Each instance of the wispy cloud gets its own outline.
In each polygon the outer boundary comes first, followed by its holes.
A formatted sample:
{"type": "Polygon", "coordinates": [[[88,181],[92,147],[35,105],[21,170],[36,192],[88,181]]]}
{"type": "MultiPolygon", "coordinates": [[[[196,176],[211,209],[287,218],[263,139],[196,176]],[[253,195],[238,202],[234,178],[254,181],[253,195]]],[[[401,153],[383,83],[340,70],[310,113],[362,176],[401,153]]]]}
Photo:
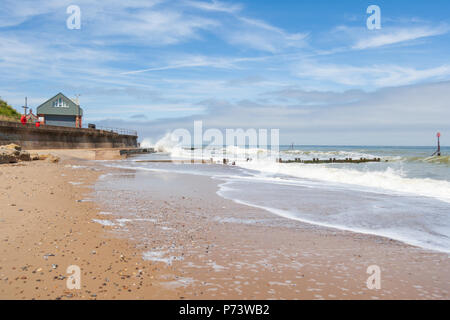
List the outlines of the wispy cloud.
{"type": "Polygon", "coordinates": [[[381,33],[367,38],[361,39],[353,46],[353,49],[359,49],[359,50],[372,48],[376,48],[389,45],[420,39],[428,37],[441,35],[447,33],[450,29],[446,26],[440,26],[438,27],[409,27],[398,29],[390,30],[389,28],[387,32],[381,31],[381,33]]]}
{"type": "Polygon", "coordinates": [[[291,33],[260,20],[248,18],[243,16],[238,18],[238,23],[235,28],[231,29],[224,33],[225,39],[232,44],[244,47],[248,47],[259,50],[274,53],[282,52],[287,48],[300,48],[305,46],[308,35],[308,32],[291,33]]]}
{"type": "Polygon", "coordinates": [[[210,1],[212,2],[202,1],[185,1],[186,4],[192,7],[203,10],[220,12],[233,13],[240,11],[242,9],[242,5],[239,4],[227,3],[215,0],[210,1]]]}
{"type": "Polygon", "coordinates": [[[203,67],[209,67],[223,69],[231,69],[236,68],[236,62],[239,62],[239,59],[215,58],[203,56],[190,56],[192,57],[183,58],[182,60],[174,61],[170,64],[162,66],[143,69],[124,72],[120,73],[125,75],[156,71],[160,71],[178,69],[186,68],[203,67]]]}
{"type": "Polygon", "coordinates": [[[190,68],[203,67],[207,67],[219,69],[239,69],[239,63],[254,61],[261,61],[265,59],[265,57],[245,57],[239,58],[219,57],[197,56],[186,56],[180,59],[172,59],[170,64],[166,64],[166,65],[148,68],[130,71],[120,73],[124,75],[131,74],[135,74],[147,72],[179,69],[190,68]]]}
{"type": "Polygon", "coordinates": [[[120,14],[115,17],[112,24],[110,16],[102,16],[101,21],[96,23],[97,27],[92,30],[93,34],[100,37],[109,36],[114,36],[114,42],[119,43],[133,43],[137,40],[141,41],[141,46],[146,44],[158,47],[174,44],[200,38],[199,32],[203,31],[207,31],[220,25],[220,22],[211,18],[206,18],[195,15],[185,14],[181,12],[170,10],[144,10],[131,14],[120,14]]]}
{"type": "Polygon", "coordinates": [[[298,65],[295,71],[296,75],[302,78],[307,78],[325,82],[345,85],[359,88],[362,87],[376,88],[392,86],[398,86],[416,83],[425,80],[442,80],[450,77],[450,65],[443,65],[432,68],[418,69],[410,67],[404,67],[396,65],[382,65],[360,66],[329,64],[320,64],[310,61],[298,65]]]}

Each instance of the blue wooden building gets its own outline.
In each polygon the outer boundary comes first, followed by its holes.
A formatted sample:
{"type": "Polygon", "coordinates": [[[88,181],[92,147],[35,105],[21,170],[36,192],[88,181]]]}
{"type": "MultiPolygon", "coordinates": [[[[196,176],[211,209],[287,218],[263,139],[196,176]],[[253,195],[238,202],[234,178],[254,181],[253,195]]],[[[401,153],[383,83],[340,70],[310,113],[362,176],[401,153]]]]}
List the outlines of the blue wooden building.
{"type": "Polygon", "coordinates": [[[79,104],[68,98],[62,93],[59,93],[53,97],[37,107],[37,115],[42,124],[57,126],[74,127],[81,128],[82,126],[83,109],[79,105],[79,104]]]}

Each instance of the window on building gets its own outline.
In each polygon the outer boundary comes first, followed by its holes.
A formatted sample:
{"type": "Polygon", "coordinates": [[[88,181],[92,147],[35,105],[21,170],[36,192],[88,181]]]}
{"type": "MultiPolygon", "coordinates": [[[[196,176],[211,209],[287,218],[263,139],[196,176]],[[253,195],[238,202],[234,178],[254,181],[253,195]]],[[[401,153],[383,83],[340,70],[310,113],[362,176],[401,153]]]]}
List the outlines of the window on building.
{"type": "Polygon", "coordinates": [[[61,107],[66,108],[70,107],[66,104],[66,102],[61,98],[54,100],[52,104],[54,108],[55,107],[61,107]]]}

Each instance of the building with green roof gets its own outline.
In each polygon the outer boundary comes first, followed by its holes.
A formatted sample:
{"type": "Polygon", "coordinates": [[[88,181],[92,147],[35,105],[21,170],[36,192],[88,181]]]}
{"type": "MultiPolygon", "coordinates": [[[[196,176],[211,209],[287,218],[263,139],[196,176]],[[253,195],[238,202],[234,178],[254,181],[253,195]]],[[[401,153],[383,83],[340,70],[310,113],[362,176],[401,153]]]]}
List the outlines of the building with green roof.
{"type": "Polygon", "coordinates": [[[37,116],[39,117],[39,121],[43,124],[56,126],[60,126],[81,128],[82,126],[83,109],[79,105],[79,104],[68,98],[62,93],[59,93],[53,97],[37,107],[37,116]]]}

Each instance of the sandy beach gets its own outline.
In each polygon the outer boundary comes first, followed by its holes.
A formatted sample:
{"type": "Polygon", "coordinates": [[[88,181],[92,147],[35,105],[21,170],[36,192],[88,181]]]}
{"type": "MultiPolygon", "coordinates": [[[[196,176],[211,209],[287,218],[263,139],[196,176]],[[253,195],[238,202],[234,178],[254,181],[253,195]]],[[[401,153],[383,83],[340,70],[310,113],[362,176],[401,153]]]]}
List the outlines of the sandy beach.
{"type": "Polygon", "coordinates": [[[133,170],[109,168],[99,163],[59,151],[62,160],[58,163],[42,161],[4,165],[0,165],[0,299],[447,299],[450,286],[448,254],[421,249],[386,238],[319,227],[279,217],[263,210],[239,204],[217,196],[218,182],[207,177],[165,172],[149,172],[137,175],[133,170]],[[366,285],[367,267],[377,265],[381,270],[381,290],[369,290],[366,285]],[[81,268],[81,289],[66,288],[67,268],[73,264],[81,268]],[[145,179],[145,188],[139,201],[127,201],[126,180],[131,185],[140,185],[145,179]],[[114,172],[120,185],[102,183],[102,176],[114,172]],[[133,219],[127,214],[134,211],[133,219]]]}

